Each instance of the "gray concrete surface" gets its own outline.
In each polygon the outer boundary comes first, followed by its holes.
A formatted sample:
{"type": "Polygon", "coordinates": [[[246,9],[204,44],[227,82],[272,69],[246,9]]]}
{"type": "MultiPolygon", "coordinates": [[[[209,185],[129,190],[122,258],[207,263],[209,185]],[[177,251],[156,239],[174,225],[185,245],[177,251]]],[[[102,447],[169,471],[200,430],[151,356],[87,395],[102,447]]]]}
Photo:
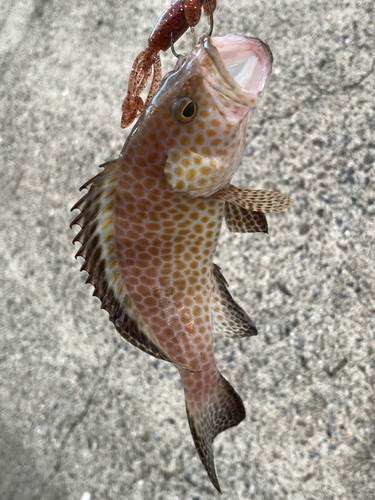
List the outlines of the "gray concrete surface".
{"type": "MultiPolygon", "coordinates": [[[[276,189],[289,195],[295,204],[283,214],[268,216],[270,235],[232,235],[224,227],[216,260],[230,284],[232,292],[249,313],[260,331],[258,337],[239,341],[217,340],[216,349],[218,366],[244,399],[248,418],[239,426],[218,436],[215,446],[218,471],[224,499],[310,499],[375,499],[375,291],[374,262],[375,167],[374,0],[319,1],[275,0],[220,0],[215,19],[215,34],[237,33],[258,36],[269,43],[274,53],[274,73],[251,117],[248,130],[249,147],[235,182],[242,187],[276,189]]],[[[1,194],[0,279],[0,499],[5,500],[109,500],[126,499],[199,500],[218,497],[203,471],[189,432],[178,373],[172,366],[155,360],[123,342],[107,319],[73,256],[70,208],[79,197],[78,187],[97,172],[98,164],[117,156],[127,134],[118,127],[129,68],[168,0],[116,0],[64,2],[40,0],[2,0],[0,11],[0,169],[1,194]]],[[[188,35],[176,45],[182,51],[192,44],[188,35]]],[[[164,71],[175,63],[169,54],[163,58],[164,71]]]]}

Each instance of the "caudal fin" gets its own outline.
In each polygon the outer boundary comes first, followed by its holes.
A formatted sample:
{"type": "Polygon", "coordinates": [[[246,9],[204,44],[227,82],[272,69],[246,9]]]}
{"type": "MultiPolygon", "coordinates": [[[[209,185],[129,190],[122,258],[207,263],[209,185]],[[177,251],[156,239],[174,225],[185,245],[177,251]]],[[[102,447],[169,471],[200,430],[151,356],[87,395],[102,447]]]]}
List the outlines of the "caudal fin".
{"type": "Polygon", "coordinates": [[[188,419],[190,428],[197,451],[210,479],[217,490],[221,493],[221,491],[216,472],[212,444],[215,438],[218,434],[231,427],[238,425],[245,417],[245,409],[241,398],[225,378],[220,375],[217,389],[214,394],[203,403],[202,407],[197,410],[195,404],[191,402],[186,394],[186,406],[188,419]]]}

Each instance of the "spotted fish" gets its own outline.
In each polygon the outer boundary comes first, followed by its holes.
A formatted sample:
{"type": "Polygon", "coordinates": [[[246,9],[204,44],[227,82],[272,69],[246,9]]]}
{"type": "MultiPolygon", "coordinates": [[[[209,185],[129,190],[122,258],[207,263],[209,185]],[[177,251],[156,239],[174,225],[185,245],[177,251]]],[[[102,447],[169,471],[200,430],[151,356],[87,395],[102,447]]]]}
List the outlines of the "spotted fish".
{"type": "Polygon", "coordinates": [[[216,434],[240,423],[246,415],[242,400],[216,367],[213,345],[213,333],[234,337],[245,337],[257,334],[253,321],[229,294],[227,282],[213,260],[223,218],[231,232],[267,232],[265,213],[282,211],[290,205],[289,197],[275,192],[240,189],[229,184],[243,156],[248,114],[271,72],[272,55],[267,45],[257,39],[231,35],[213,38],[204,35],[191,52],[179,57],[175,70],[166,75],[159,90],[129,135],[118,159],[102,164],[104,170],[81,187],[89,190],[73,208],[81,211],[72,223],[80,225],[81,229],[74,239],[82,244],[76,255],[85,258],[81,269],[88,272],[87,282],[94,285],[96,295],[120,334],[133,345],[159,359],[173,363],[179,371],[184,387],[188,421],[198,454],[214,486],[220,491],[214,460],[212,444],[216,434]]]}

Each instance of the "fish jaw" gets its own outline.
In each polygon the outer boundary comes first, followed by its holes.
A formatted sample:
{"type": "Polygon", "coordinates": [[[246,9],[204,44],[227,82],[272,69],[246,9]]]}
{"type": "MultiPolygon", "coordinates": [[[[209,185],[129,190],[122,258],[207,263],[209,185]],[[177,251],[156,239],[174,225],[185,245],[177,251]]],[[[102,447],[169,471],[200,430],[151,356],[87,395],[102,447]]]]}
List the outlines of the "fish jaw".
{"type": "MultiPolygon", "coordinates": [[[[207,46],[211,40],[212,45],[218,50],[221,61],[217,63],[219,67],[223,64],[225,68],[242,90],[258,98],[272,72],[272,66],[273,58],[272,53],[268,45],[259,39],[236,35],[227,35],[224,37],[215,37],[204,42],[207,46]]],[[[251,104],[252,97],[249,94],[249,99],[251,104]]],[[[224,72],[223,67],[219,71],[224,72]]]]}
{"type": "Polygon", "coordinates": [[[179,128],[175,135],[181,138],[168,149],[164,172],[171,189],[176,192],[184,192],[195,197],[208,197],[229,183],[241,162],[246,142],[246,131],[248,114],[263,88],[272,70],[272,55],[267,45],[257,39],[233,35],[211,38],[204,34],[192,52],[181,57],[174,70],[164,80],[160,90],[152,102],[148,113],[152,114],[163,101],[168,100],[176,106],[185,99],[191,99],[196,104],[196,115],[187,123],[177,123],[172,116],[171,125],[179,128]]]}
{"type": "Polygon", "coordinates": [[[239,104],[250,110],[264,87],[272,72],[273,55],[269,46],[258,38],[230,34],[223,37],[210,37],[205,33],[199,40],[196,46],[191,53],[183,55],[176,65],[175,72],[182,71],[191,73],[200,72],[209,87],[235,103],[239,104]]]}

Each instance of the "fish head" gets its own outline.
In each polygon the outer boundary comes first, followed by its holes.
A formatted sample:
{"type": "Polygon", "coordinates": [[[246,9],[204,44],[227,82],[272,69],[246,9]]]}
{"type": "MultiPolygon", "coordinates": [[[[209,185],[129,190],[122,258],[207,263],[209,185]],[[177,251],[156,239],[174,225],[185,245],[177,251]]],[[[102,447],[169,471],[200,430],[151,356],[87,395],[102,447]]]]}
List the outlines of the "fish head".
{"type": "Polygon", "coordinates": [[[168,143],[164,172],[170,188],[176,192],[185,192],[195,197],[208,197],[229,183],[241,162],[246,142],[246,130],[248,114],[258,97],[272,71],[272,54],[267,45],[258,39],[233,35],[211,38],[204,34],[190,53],[180,56],[175,69],[165,77],[158,93],[154,98],[148,113],[153,113],[162,108],[164,129],[168,131],[168,143]]]}

